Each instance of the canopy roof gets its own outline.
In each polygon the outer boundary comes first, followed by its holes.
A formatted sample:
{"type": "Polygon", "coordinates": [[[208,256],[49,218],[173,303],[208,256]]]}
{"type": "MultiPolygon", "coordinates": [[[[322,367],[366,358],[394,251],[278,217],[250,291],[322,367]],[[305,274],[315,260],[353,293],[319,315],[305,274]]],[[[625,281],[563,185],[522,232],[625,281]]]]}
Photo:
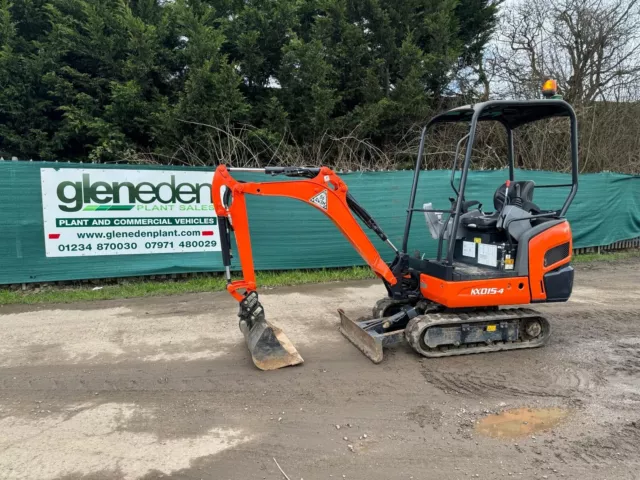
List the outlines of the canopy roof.
{"type": "Polygon", "coordinates": [[[433,118],[428,124],[451,122],[470,122],[474,112],[480,112],[479,121],[486,121],[491,120],[500,122],[510,129],[514,129],[525,124],[552,117],[569,117],[574,115],[573,110],[569,104],[563,100],[555,99],[547,99],[543,100],[515,101],[507,100],[491,101],[455,108],[433,118]]]}

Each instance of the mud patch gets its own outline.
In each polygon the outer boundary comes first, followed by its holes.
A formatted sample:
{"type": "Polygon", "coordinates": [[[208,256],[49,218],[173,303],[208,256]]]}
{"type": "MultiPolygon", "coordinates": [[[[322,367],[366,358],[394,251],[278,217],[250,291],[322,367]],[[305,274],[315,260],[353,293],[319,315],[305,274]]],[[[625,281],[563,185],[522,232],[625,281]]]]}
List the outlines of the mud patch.
{"type": "Polygon", "coordinates": [[[569,410],[555,407],[550,408],[523,408],[507,410],[500,413],[487,416],[476,424],[475,431],[480,434],[493,437],[504,438],[516,438],[551,429],[563,421],[570,414],[569,410]]]}

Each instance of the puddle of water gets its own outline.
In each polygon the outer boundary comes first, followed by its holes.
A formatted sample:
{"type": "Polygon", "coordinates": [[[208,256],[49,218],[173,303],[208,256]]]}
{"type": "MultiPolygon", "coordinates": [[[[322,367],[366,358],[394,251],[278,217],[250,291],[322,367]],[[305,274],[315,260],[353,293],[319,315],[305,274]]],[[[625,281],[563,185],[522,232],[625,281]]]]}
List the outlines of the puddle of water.
{"type": "Polygon", "coordinates": [[[547,430],[555,426],[564,420],[570,414],[567,409],[555,408],[524,408],[508,410],[502,412],[498,414],[490,415],[482,419],[475,427],[476,432],[487,436],[503,438],[514,438],[529,435],[533,433],[547,430]]]}

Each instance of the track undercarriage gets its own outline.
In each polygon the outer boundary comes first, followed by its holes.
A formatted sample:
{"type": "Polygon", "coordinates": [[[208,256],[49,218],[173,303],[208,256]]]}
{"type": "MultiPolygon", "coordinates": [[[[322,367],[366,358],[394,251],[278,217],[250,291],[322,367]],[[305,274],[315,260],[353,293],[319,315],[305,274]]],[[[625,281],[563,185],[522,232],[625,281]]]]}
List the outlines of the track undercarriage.
{"type": "Polygon", "coordinates": [[[422,300],[413,307],[406,302],[395,301],[385,298],[376,303],[371,316],[353,321],[340,309],[341,325],[340,330],[350,341],[375,363],[380,363],[383,358],[383,348],[406,340],[415,351],[426,357],[440,357],[540,347],[546,343],[550,334],[550,324],[539,312],[525,308],[483,308],[455,310],[422,300]]]}

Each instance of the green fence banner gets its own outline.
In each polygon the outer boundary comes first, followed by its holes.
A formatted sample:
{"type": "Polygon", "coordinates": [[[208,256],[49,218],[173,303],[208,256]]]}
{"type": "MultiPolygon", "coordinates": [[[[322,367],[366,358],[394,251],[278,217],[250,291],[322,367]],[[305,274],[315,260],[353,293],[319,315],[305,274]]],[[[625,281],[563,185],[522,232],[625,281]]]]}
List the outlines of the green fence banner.
{"type": "MultiPolygon", "coordinates": [[[[0,161],[0,209],[0,284],[105,278],[223,270],[216,219],[210,200],[213,169],[158,166],[73,164],[68,163],[0,161]]],[[[247,197],[256,269],[269,270],[350,266],[364,263],[331,221],[318,210],[291,198],[247,197]]],[[[578,193],[567,214],[573,231],[575,248],[605,245],[640,236],[640,176],[602,173],[580,175],[578,193]]],[[[395,245],[401,243],[413,171],[354,173],[342,175],[352,194],[377,220],[395,245]]],[[[448,171],[423,171],[420,178],[417,205],[432,202],[435,208],[449,208],[449,198],[452,194],[448,171]]],[[[493,211],[493,193],[509,176],[505,170],[470,172],[465,199],[482,201],[487,211],[493,211]]],[[[436,246],[421,215],[415,214],[409,248],[434,257],[436,246]]],[[[568,194],[568,187],[537,189],[533,201],[545,210],[559,208],[568,194]]],[[[555,172],[516,170],[516,180],[534,180],[537,185],[570,183],[569,175],[555,172]]],[[[279,181],[278,177],[255,174],[238,174],[237,179],[252,181],[279,181]]],[[[385,258],[391,259],[394,253],[372,233],[371,238],[385,258]]]]}

